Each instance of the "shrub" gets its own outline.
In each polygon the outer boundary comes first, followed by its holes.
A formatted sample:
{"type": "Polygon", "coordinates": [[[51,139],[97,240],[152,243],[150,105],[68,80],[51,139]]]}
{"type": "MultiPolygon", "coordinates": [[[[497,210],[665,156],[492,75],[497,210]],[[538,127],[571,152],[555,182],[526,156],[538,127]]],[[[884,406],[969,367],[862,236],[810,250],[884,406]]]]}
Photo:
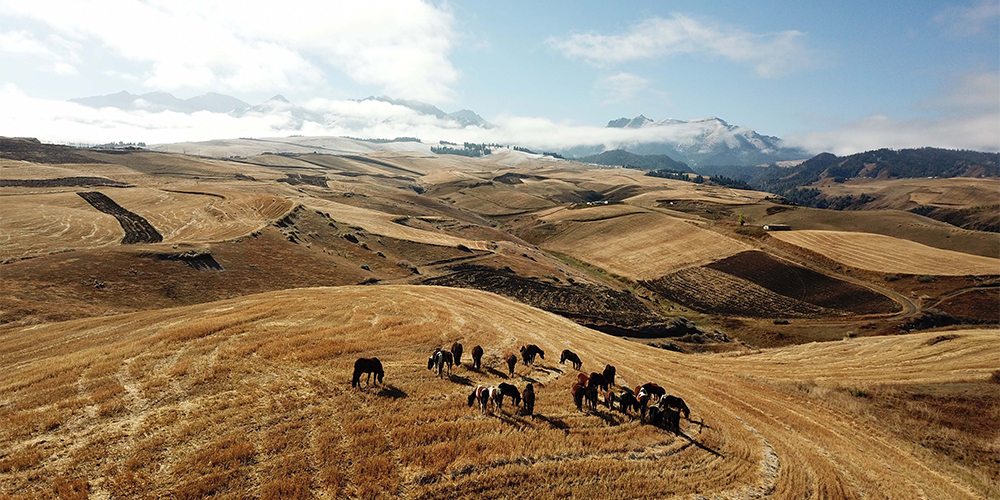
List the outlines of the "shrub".
{"type": "Polygon", "coordinates": [[[900,279],[899,275],[891,274],[886,276],[885,277],[885,281],[890,282],[896,281],[900,279]]]}
{"type": "Polygon", "coordinates": [[[936,281],[936,277],[929,275],[922,275],[918,277],[918,281],[921,283],[928,283],[936,281]]]}

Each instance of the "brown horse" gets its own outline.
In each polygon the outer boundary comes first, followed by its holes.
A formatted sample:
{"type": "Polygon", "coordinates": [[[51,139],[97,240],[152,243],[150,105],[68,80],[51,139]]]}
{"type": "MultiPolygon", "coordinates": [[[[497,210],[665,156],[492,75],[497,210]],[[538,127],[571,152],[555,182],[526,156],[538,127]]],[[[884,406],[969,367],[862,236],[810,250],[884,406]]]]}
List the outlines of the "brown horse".
{"type": "Polygon", "coordinates": [[[377,385],[383,382],[384,374],[382,364],[378,358],[358,358],[355,363],[352,378],[352,387],[360,387],[360,376],[367,373],[366,384],[370,384],[371,378],[374,373],[377,385]]]}
{"type": "Polygon", "coordinates": [[[571,389],[571,393],[573,397],[574,402],[578,410],[582,410],[583,403],[586,389],[582,383],[578,382],[571,389]]]}
{"type": "Polygon", "coordinates": [[[671,395],[666,395],[660,399],[660,407],[669,408],[677,411],[683,414],[684,418],[689,420],[690,410],[682,398],[671,395]]]}
{"type": "Polygon", "coordinates": [[[463,347],[461,343],[455,341],[452,345],[450,350],[454,360],[455,365],[461,366],[461,357],[463,353],[463,347]]]}
{"type": "Polygon", "coordinates": [[[588,384],[589,380],[589,376],[583,373],[579,373],[581,374],[578,374],[578,383],[584,386],[588,384]]]}
{"type": "Polygon", "coordinates": [[[524,405],[523,409],[525,414],[529,415],[533,415],[533,411],[535,399],[535,396],[533,384],[529,382],[526,386],[523,392],[523,397],[524,405]]]}
{"type": "Polygon", "coordinates": [[[517,359],[516,355],[512,354],[507,354],[506,361],[508,366],[509,372],[509,376],[511,379],[514,375],[514,370],[517,363],[517,359]]]}
{"type": "Polygon", "coordinates": [[[472,351],[473,363],[474,367],[477,371],[481,369],[481,363],[484,352],[483,348],[479,345],[476,345],[472,351]]]}
{"type": "Polygon", "coordinates": [[[588,405],[592,411],[597,411],[598,397],[598,391],[596,386],[591,385],[584,389],[584,397],[588,405]]]}
{"type": "Polygon", "coordinates": [[[574,369],[580,370],[582,366],[582,362],[577,354],[567,349],[563,351],[562,350],[560,362],[561,364],[568,360],[572,363],[574,369]]]}
{"type": "Polygon", "coordinates": [[[595,389],[608,390],[610,386],[607,381],[603,375],[599,373],[594,372],[590,374],[589,380],[588,387],[595,387],[595,389]]]}

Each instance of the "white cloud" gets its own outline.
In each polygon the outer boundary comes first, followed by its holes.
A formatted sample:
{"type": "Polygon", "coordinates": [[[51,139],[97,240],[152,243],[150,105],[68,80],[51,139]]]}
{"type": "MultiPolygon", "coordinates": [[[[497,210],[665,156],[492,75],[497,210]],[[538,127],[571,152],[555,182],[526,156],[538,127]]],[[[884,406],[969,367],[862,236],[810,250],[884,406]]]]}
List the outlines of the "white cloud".
{"type": "Polygon", "coordinates": [[[221,0],[112,0],[96,1],[62,0],[41,3],[34,0],[0,0],[0,14],[21,17],[44,25],[60,36],[79,42],[89,42],[125,60],[146,65],[142,83],[151,88],[173,90],[184,88],[243,92],[312,89],[323,85],[327,68],[342,72],[359,83],[375,85],[391,95],[439,102],[451,98],[458,73],[448,58],[455,36],[451,12],[418,0],[372,0],[364,2],[300,0],[287,0],[277,4],[260,0],[240,2],[221,0]]]}
{"type": "Polygon", "coordinates": [[[976,4],[969,6],[948,6],[933,17],[933,21],[943,25],[949,33],[959,36],[973,36],[981,34],[991,27],[995,28],[1000,17],[1000,0],[979,0],[976,4]]]}
{"type": "Polygon", "coordinates": [[[15,30],[6,32],[0,32],[0,55],[4,54],[29,58],[37,63],[40,69],[60,75],[70,75],[78,73],[76,66],[70,62],[78,59],[72,44],[67,44],[63,39],[56,37],[50,38],[50,44],[61,50],[57,51],[35,38],[33,34],[24,30],[15,30]]]}
{"type": "Polygon", "coordinates": [[[579,33],[564,37],[552,37],[547,40],[547,44],[569,58],[582,60],[598,66],[637,60],[659,58],[682,54],[703,54],[722,57],[737,62],[753,65],[758,75],[764,77],[774,77],[783,75],[809,64],[809,55],[802,43],[804,33],[794,30],[762,34],[751,33],[735,28],[706,23],[682,14],[674,14],[668,18],[655,17],[641,22],[633,26],[625,34],[607,35],[595,33],[579,33]]]}
{"type": "Polygon", "coordinates": [[[615,74],[601,78],[595,83],[595,90],[604,97],[602,104],[616,104],[629,101],[642,91],[649,89],[651,85],[651,81],[637,75],[625,72],[615,74]]]}

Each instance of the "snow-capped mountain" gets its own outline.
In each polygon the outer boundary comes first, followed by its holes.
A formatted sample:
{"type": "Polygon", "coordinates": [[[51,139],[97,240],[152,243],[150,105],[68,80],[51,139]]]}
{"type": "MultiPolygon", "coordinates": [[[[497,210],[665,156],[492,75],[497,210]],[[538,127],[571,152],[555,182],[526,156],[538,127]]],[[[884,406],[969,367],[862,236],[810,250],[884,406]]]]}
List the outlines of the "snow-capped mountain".
{"type": "Polygon", "coordinates": [[[73,99],[69,101],[95,108],[111,107],[126,110],[144,110],[153,112],[166,111],[189,113],[204,111],[223,113],[249,108],[250,104],[231,96],[215,93],[209,93],[187,99],[180,99],[167,92],[157,91],[139,95],[133,94],[126,91],[122,91],[114,94],[73,99]]]}
{"type": "Polygon", "coordinates": [[[475,126],[488,129],[491,129],[496,127],[471,110],[465,109],[450,113],[446,113],[435,106],[424,102],[401,99],[395,99],[385,96],[374,97],[370,96],[360,101],[366,101],[373,100],[406,107],[416,111],[421,114],[434,116],[440,119],[453,121],[457,122],[463,126],[475,126]]]}
{"type": "Polygon", "coordinates": [[[714,165],[755,165],[781,161],[807,158],[812,156],[800,149],[784,147],[778,137],[763,135],[749,128],[730,124],[716,117],[688,121],[672,119],[654,120],[640,115],[632,119],[620,118],[609,122],[607,128],[645,129],[655,133],[656,142],[638,142],[622,145],[623,149],[636,154],[665,154],[676,160],[695,166],[714,165]]]}

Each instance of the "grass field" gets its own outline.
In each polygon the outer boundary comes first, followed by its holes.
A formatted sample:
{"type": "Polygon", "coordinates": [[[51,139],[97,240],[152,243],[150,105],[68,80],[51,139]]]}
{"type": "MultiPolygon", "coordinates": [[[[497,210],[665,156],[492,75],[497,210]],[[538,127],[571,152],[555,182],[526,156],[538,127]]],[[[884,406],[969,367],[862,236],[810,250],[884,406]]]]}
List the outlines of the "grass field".
{"type": "Polygon", "coordinates": [[[877,272],[926,275],[1000,275],[1000,259],[985,257],[938,249],[905,240],[875,234],[838,231],[806,231],[773,232],[772,236],[782,241],[802,247],[849,266],[877,272]]]}
{"type": "MultiPolygon", "coordinates": [[[[82,491],[98,496],[310,498],[614,497],[627,490],[634,499],[697,495],[724,498],[751,496],[867,498],[973,498],[996,495],[998,488],[985,467],[962,468],[909,442],[884,426],[816,394],[844,389],[873,392],[882,384],[985,383],[1000,353],[997,330],[953,332],[947,341],[935,341],[936,333],[806,345],[742,355],[683,356],[607,336],[557,317],[487,293],[446,288],[385,286],[289,290],[188,307],[0,330],[0,435],[7,444],[0,460],[0,488],[13,498],[55,497],[82,491]],[[653,379],[689,402],[693,422],[683,422],[679,437],[601,409],[594,413],[577,411],[568,392],[577,373],[552,359],[564,347],[579,353],[588,371],[612,362],[628,387],[653,379]],[[525,343],[537,343],[548,355],[533,369],[518,365],[514,384],[534,381],[537,388],[536,417],[522,416],[509,407],[491,417],[467,407],[465,397],[476,383],[499,383],[499,357],[525,343]],[[483,373],[456,367],[451,378],[439,379],[425,368],[431,348],[457,341],[486,347],[483,373]],[[354,357],[375,355],[382,359],[387,371],[383,388],[351,390],[348,377],[354,357]]],[[[955,430],[952,437],[975,440],[979,434],[955,430]]]]}

